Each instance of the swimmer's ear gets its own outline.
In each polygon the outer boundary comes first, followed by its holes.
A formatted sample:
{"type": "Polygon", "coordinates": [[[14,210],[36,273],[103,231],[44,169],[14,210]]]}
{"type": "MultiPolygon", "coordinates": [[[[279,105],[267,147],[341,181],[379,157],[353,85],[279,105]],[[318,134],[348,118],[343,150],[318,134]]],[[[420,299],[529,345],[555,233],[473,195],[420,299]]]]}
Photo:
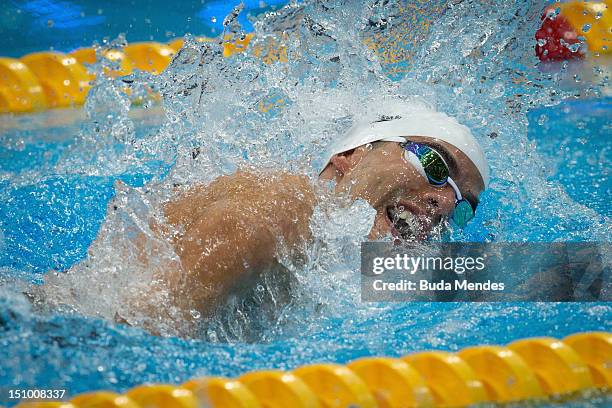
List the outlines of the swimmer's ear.
{"type": "Polygon", "coordinates": [[[341,174],[344,175],[353,165],[353,156],[355,149],[354,149],[334,155],[330,160],[330,162],[335,169],[341,174]]]}

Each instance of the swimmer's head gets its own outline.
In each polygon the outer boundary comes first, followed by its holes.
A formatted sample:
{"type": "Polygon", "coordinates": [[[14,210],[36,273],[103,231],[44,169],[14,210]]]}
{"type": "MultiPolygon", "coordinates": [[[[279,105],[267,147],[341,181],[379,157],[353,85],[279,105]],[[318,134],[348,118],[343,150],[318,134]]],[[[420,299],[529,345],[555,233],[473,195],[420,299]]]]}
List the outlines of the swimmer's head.
{"type": "Polygon", "coordinates": [[[394,99],[377,104],[377,115],[356,125],[329,150],[325,167],[321,172],[321,178],[336,181],[336,189],[340,192],[347,192],[354,198],[365,198],[377,211],[375,222],[369,237],[378,238],[390,233],[408,239],[425,239],[442,220],[448,217],[461,226],[470,219],[478,204],[478,198],[489,182],[488,165],[482,149],[468,128],[443,113],[437,112],[424,103],[408,103],[394,99]]]}

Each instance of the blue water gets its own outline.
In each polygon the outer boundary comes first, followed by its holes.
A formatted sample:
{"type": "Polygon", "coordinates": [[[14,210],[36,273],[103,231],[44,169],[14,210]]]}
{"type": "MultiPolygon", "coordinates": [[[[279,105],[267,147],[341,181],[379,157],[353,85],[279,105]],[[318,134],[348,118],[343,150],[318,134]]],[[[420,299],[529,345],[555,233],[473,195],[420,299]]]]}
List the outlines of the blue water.
{"type": "Polygon", "coordinates": [[[609,199],[612,195],[612,181],[609,163],[612,154],[609,136],[612,123],[611,118],[612,100],[608,98],[600,100],[570,101],[558,106],[554,109],[534,109],[529,112],[530,128],[529,137],[537,143],[537,147],[553,164],[548,179],[557,181],[563,185],[566,192],[575,200],[594,210],[599,214],[608,217],[612,216],[612,207],[609,199]]]}
{"type": "MultiPolygon", "coordinates": [[[[33,115],[0,117],[0,281],[9,283],[0,292],[0,398],[5,398],[8,388],[64,388],[70,396],[93,389],[125,390],[143,382],[179,383],[195,376],[214,375],[236,376],[253,369],[272,368],[290,369],[309,362],[346,362],[362,356],[381,355],[397,356],[425,349],[455,350],[475,344],[501,344],[529,336],[561,337],[584,330],[611,330],[612,308],[606,303],[424,303],[364,305],[353,299],[359,276],[349,272],[359,261],[351,247],[362,238],[331,231],[330,247],[346,247],[347,259],[322,259],[331,266],[329,270],[305,269],[313,278],[302,288],[321,304],[316,307],[302,298],[276,325],[267,326],[259,341],[230,343],[152,336],[141,329],[112,324],[90,312],[87,317],[64,310],[48,314],[34,312],[20,292],[28,282],[40,283],[49,269],[65,271],[84,259],[106,217],[106,208],[113,196],[132,199],[140,193],[167,191],[173,183],[200,181],[229,171],[237,165],[277,160],[299,168],[295,157],[313,155],[314,168],[321,149],[311,148],[342,129],[344,107],[324,98],[336,89],[350,94],[349,106],[373,89],[388,86],[397,93],[423,95],[468,124],[483,143],[493,168],[491,187],[483,196],[476,219],[463,231],[455,231],[450,239],[469,241],[586,241],[609,242],[611,217],[609,164],[612,99],[603,96],[595,85],[583,90],[558,91],[559,79],[542,72],[533,59],[531,32],[542,4],[518,1],[493,10],[463,3],[451,10],[417,3],[425,15],[441,15],[439,23],[423,33],[418,47],[409,44],[409,62],[383,64],[382,73],[398,81],[388,85],[347,66],[340,76],[330,58],[337,51],[327,42],[320,46],[310,36],[301,51],[311,58],[311,67],[288,65],[289,74],[242,59],[243,71],[260,73],[260,88],[242,82],[242,77],[231,77],[221,92],[210,91],[199,110],[179,105],[181,93],[166,84],[166,112],[158,107],[133,108],[127,117],[111,106],[116,102],[103,95],[116,84],[102,84],[83,109],[51,111],[33,115]],[[312,124],[281,110],[277,115],[258,116],[234,101],[275,97],[284,94],[312,124]],[[222,137],[229,132],[253,143],[235,146],[222,137]],[[202,162],[190,161],[193,147],[203,144],[202,162]],[[294,75],[299,76],[303,87],[282,85],[294,75]],[[506,56],[493,52],[501,44],[510,44],[506,56]],[[117,180],[134,189],[118,194],[117,180]],[[483,44],[479,34],[497,28],[483,44]],[[307,83],[303,70],[321,82],[307,83]],[[461,48],[479,50],[475,59],[461,48]],[[518,77],[540,85],[532,88],[518,77]],[[307,103],[316,100],[314,114],[307,103]],[[117,128],[114,123],[134,125],[117,128]]],[[[201,16],[185,25],[183,17],[168,16],[163,23],[157,19],[161,5],[105,7],[101,15],[87,2],[10,2],[27,15],[28,24],[15,23],[13,36],[33,38],[6,52],[16,55],[51,45],[66,50],[126,30],[126,19],[138,17],[121,11],[127,8],[150,18],[150,26],[176,31],[211,34],[215,24],[208,21],[221,2],[176,7],[177,12],[201,16]],[[86,13],[75,35],[70,29],[71,15],[86,13]],[[54,31],[42,31],[47,12],[54,14],[54,31]],[[23,35],[23,26],[31,26],[37,35],[23,35]]],[[[146,32],[158,40],[166,34],[137,22],[134,37],[146,32]]],[[[131,203],[125,213],[137,219],[143,207],[131,203]]],[[[326,27],[333,25],[314,8],[308,11],[326,27]]],[[[171,68],[167,78],[181,78],[182,71],[171,68]]],[[[584,406],[586,399],[562,404],[584,406]]],[[[358,16],[358,10],[346,8],[348,16],[358,16]]],[[[131,262],[118,256],[115,266],[131,262]]],[[[339,22],[344,13],[332,14],[339,22]]],[[[603,406],[610,400],[595,401],[603,406]]]]}
{"type": "MultiPolygon", "coordinates": [[[[68,52],[80,47],[90,47],[94,41],[101,42],[105,38],[114,38],[123,33],[129,42],[138,41],[155,41],[166,42],[189,33],[214,37],[223,31],[222,20],[236,4],[219,0],[196,1],[186,0],[173,1],[171,8],[167,3],[131,0],[87,1],[53,0],[2,0],[0,10],[0,36],[4,39],[0,44],[0,56],[19,57],[27,53],[50,49],[68,52]]],[[[283,6],[287,1],[271,0],[264,2],[257,0],[245,0],[245,13],[241,14],[239,22],[250,31],[252,27],[248,16],[283,6]]]]}

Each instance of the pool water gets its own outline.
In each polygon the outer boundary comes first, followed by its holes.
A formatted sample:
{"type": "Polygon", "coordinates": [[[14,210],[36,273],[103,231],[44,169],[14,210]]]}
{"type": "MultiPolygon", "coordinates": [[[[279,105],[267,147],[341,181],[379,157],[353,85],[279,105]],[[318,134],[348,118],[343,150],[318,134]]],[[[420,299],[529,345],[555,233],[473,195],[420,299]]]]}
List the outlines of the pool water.
{"type": "MultiPolygon", "coordinates": [[[[51,48],[63,52],[69,52],[79,47],[89,47],[95,42],[101,43],[104,39],[113,38],[123,33],[129,41],[154,41],[167,42],[188,32],[214,37],[223,31],[223,19],[236,4],[219,0],[194,1],[188,0],[175,0],[172,8],[168,8],[166,3],[158,1],[118,0],[108,0],[103,3],[92,0],[71,1],[67,0],[5,0],[0,11],[0,33],[5,40],[0,45],[0,55],[14,57],[51,48]]],[[[244,0],[245,8],[238,21],[248,30],[253,29],[249,16],[277,8],[285,4],[285,0],[271,0],[264,2],[257,0],[244,0]]]]}
{"type": "MultiPolygon", "coordinates": [[[[267,65],[247,53],[223,60],[218,45],[187,42],[186,48],[160,77],[135,73],[132,87],[148,86],[162,93],[163,107],[152,101],[131,109],[120,79],[104,79],[95,84],[83,109],[56,110],[32,115],[0,117],[0,347],[5,351],[0,369],[0,391],[24,386],[67,389],[70,395],[94,389],[124,390],[144,382],[178,383],[200,375],[236,376],[253,369],[274,368],[289,369],[311,362],[344,362],[370,355],[397,356],[424,349],[454,350],[476,344],[503,344],[526,336],[563,336],[580,331],[611,329],[612,309],[607,303],[427,303],[364,304],[359,297],[359,247],[370,228],[372,210],[360,201],[347,208],[332,202],[315,216],[311,224],[316,243],[305,266],[285,265],[295,277],[294,298],[271,317],[254,314],[245,303],[233,302],[194,339],[151,335],[139,328],[113,324],[113,313],[123,307],[122,288],[150,275],[131,253],[130,232],[143,230],[163,200],[172,197],[176,186],[211,180],[240,166],[256,165],[314,175],[322,159],[321,148],[335,138],[380,95],[393,94],[424,99],[468,125],[483,144],[492,169],[491,187],[483,194],[476,218],[464,229],[435,239],[483,242],[610,241],[610,135],[612,104],[606,77],[584,75],[580,83],[573,83],[573,67],[540,68],[533,53],[533,36],[544,2],[516,1],[493,7],[477,2],[426,3],[380,2],[365,7],[358,2],[326,1],[294,5],[252,22],[256,40],[285,29],[289,63],[267,65]],[[50,270],[67,272],[52,294],[57,301],[44,311],[33,310],[22,291],[41,282],[50,270]],[[260,102],[284,100],[269,111],[254,109],[260,102]],[[120,210],[106,216],[108,203],[117,204],[120,210]]],[[[612,402],[605,395],[549,404],[570,406],[603,405],[612,402]]],[[[163,252],[150,255],[156,260],[173,255],[163,252]]],[[[274,294],[274,281],[261,289],[274,294]]]]}

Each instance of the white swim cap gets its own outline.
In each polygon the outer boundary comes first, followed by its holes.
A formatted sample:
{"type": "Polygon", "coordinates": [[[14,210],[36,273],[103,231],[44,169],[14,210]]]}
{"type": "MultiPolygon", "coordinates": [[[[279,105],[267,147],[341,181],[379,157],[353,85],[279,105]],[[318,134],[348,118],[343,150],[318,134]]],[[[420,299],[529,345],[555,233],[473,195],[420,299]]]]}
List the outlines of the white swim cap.
{"type": "Polygon", "coordinates": [[[378,115],[355,125],[339,140],[331,146],[327,153],[324,169],[334,155],[339,154],[366,144],[378,141],[388,141],[403,142],[402,137],[413,136],[423,136],[444,141],[454,146],[468,157],[479,171],[486,189],[489,183],[489,173],[487,161],[480,145],[467,127],[458,123],[455,119],[436,111],[429,105],[422,103],[410,103],[400,100],[395,100],[392,107],[387,104],[387,111],[380,105],[375,108],[378,115]]]}

